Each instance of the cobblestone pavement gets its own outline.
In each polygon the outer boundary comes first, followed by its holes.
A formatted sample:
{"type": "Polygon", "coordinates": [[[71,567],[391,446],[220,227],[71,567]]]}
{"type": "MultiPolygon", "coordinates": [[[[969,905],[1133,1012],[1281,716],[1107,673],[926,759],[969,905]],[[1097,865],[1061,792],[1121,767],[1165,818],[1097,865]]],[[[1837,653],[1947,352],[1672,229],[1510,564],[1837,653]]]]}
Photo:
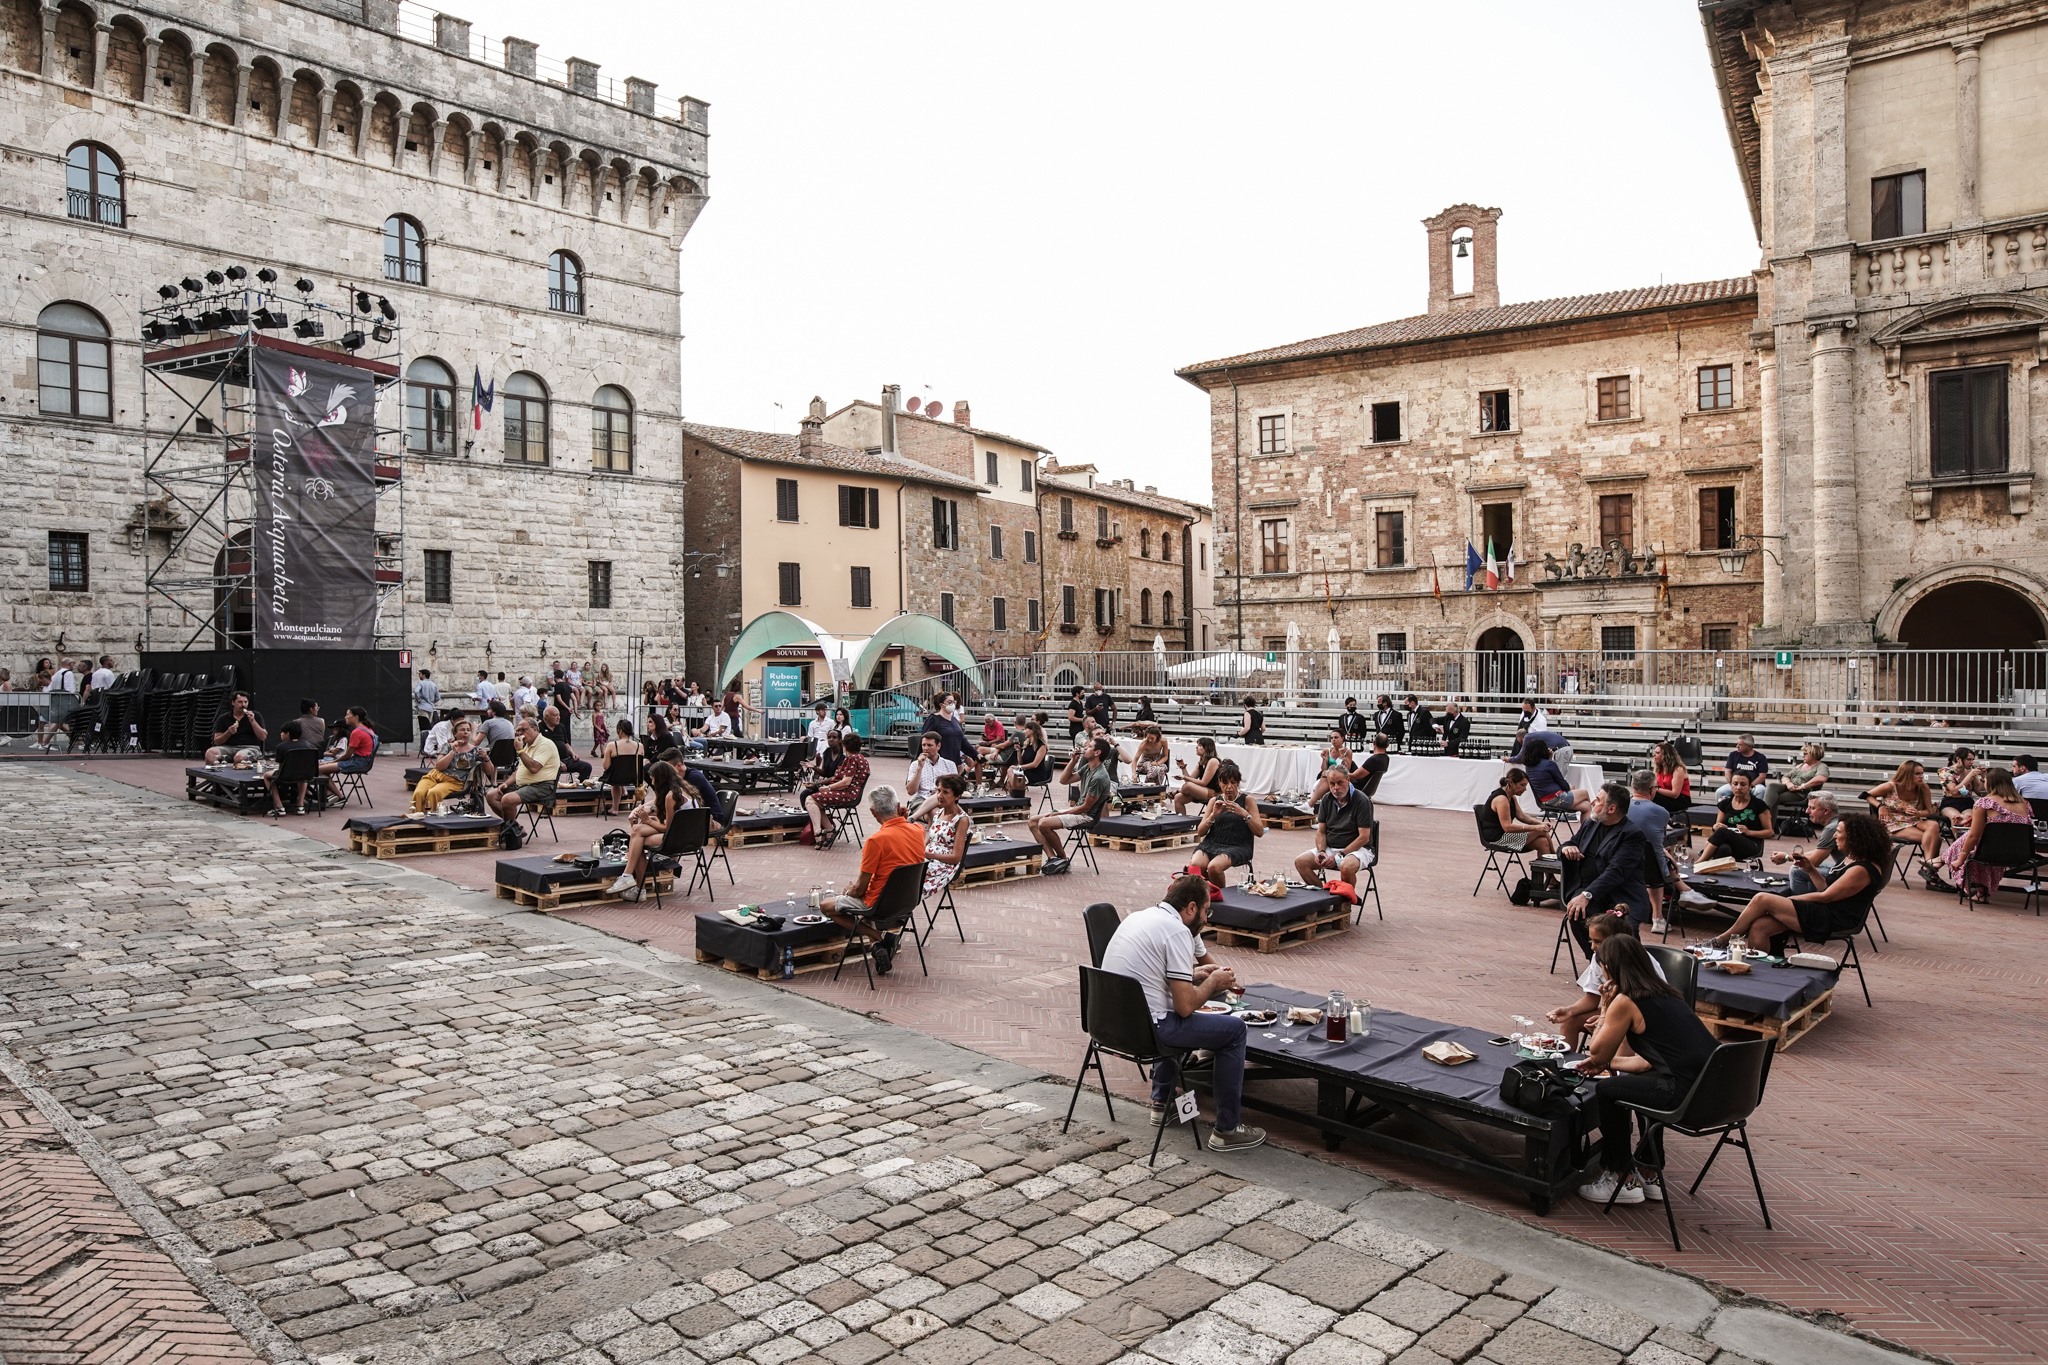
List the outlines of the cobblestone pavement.
{"type": "Polygon", "coordinates": [[[1038,1073],[534,916],[268,829],[44,765],[0,779],[0,941],[6,990],[0,1038],[21,1078],[78,1120],[75,1138],[174,1224],[160,1243],[197,1248],[185,1268],[272,1358],[369,1365],[882,1360],[1223,1365],[1230,1362],[1558,1365],[1866,1361],[1904,1358],[1748,1302],[1724,1303],[1693,1281],[1278,1150],[1187,1160],[1179,1142],[1152,1168],[1125,1146],[1151,1131],[1077,1126],[1063,1138],[1038,1073]]]}

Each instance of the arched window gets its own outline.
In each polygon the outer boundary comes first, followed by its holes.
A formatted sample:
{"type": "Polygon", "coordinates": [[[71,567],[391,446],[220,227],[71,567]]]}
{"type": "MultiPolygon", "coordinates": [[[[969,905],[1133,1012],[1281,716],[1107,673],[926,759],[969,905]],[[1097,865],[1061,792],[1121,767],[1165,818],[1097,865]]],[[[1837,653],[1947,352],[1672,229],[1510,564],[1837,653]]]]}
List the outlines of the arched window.
{"type": "Polygon", "coordinates": [[[1165,562],[1171,562],[1173,555],[1173,534],[1169,531],[1162,531],[1160,537],[1160,559],[1165,562]]]}
{"type": "Polygon", "coordinates": [[[550,255],[548,262],[548,305],[551,310],[579,315],[584,312],[583,273],[580,261],[567,251],[556,251],[550,255]]]}
{"type": "Polygon", "coordinates": [[[1151,558],[1151,533],[1149,529],[1141,527],[1139,541],[1141,558],[1151,558]]]}
{"type": "Polygon", "coordinates": [[[1152,625],[1152,605],[1153,597],[1151,588],[1141,589],[1140,606],[1140,625],[1152,625]]]}
{"type": "Polygon", "coordinates": [[[633,457],[633,413],[631,398],[619,387],[607,385],[597,389],[592,402],[592,469],[619,472],[631,472],[633,457]]]}
{"type": "Polygon", "coordinates": [[[37,322],[39,407],[42,414],[111,422],[111,351],[109,327],[98,314],[78,303],[59,302],[42,309],[37,322]]]}
{"type": "Polygon", "coordinates": [[[125,205],[122,173],[118,161],[108,149],[96,143],[81,142],[72,146],[67,154],[67,213],[70,218],[117,227],[125,226],[125,205]]]}
{"type": "Polygon", "coordinates": [[[447,366],[432,357],[420,357],[409,363],[406,372],[406,445],[409,452],[437,455],[454,454],[455,404],[455,377],[447,366]]]}
{"type": "Polygon", "coordinates": [[[1163,624],[1170,627],[1177,624],[1177,619],[1174,613],[1174,596],[1171,590],[1166,590],[1162,595],[1161,619],[1163,624]]]}
{"type": "Polygon", "coordinates": [[[386,220],[384,227],[384,262],[386,279],[419,285],[427,284],[425,240],[423,230],[417,221],[405,215],[394,215],[386,220]]]}
{"type": "Polygon", "coordinates": [[[549,400],[546,388],[538,377],[528,372],[518,372],[509,377],[503,387],[505,456],[509,460],[545,465],[549,458],[549,400]]]}

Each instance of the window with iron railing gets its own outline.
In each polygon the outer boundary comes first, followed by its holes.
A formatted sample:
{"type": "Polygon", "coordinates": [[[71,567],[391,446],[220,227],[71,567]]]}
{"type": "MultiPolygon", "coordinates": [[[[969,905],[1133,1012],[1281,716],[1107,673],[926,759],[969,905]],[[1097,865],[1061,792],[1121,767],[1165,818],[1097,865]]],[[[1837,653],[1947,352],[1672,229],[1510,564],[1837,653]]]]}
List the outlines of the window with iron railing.
{"type": "Polygon", "coordinates": [[[551,253],[548,262],[548,284],[549,308],[553,311],[581,315],[584,311],[583,270],[577,258],[564,250],[551,253]]]}
{"type": "Polygon", "coordinates": [[[423,229],[417,221],[405,215],[394,215],[386,220],[384,227],[384,265],[385,279],[423,286],[427,282],[425,245],[423,229]]]}
{"type": "Polygon", "coordinates": [[[98,143],[82,142],[71,147],[66,158],[67,192],[67,213],[70,218],[116,227],[125,226],[125,190],[121,168],[110,151],[98,143]]]}

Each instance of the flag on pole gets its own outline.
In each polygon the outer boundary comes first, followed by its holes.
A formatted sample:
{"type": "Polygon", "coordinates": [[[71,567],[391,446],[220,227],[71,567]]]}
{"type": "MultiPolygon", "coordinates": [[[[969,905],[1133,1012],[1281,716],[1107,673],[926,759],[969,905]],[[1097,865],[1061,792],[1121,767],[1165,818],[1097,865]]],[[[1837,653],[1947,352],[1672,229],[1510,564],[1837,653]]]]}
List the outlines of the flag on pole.
{"type": "Polygon", "coordinates": [[[480,368],[473,367],[473,390],[472,399],[473,429],[481,431],[484,415],[494,407],[495,397],[495,378],[487,388],[481,377],[480,368]]]}
{"type": "Polygon", "coordinates": [[[1484,567],[1485,586],[1490,591],[1498,591],[1501,580],[1493,542],[1489,534],[1486,540],[1484,567]]]}
{"type": "Polygon", "coordinates": [[[1511,584],[1515,581],[1516,560],[1514,550],[1511,544],[1505,560],[1505,570],[1503,577],[1504,583],[1511,584]]]}
{"type": "Polygon", "coordinates": [[[1468,541],[1466,548],[1464,589],[1469,592],[1473,589],[1476,580],[1484,568],[1484,564],[1476,548],[1468,541]]]}
{"type": "Polygon", "coordinates": [[[1668,571],[1668,566],[1660,564],[1659,575],[1659,606],[1668,608],[1670,601],[1670,591],[1668,571]]]}
{"type": "Polygon", "coordinates": [[[1440,603],[1442,598],[1442,591],[1439,572],[1436,563],[1432,562],[1432,594],[1440,603]]]}

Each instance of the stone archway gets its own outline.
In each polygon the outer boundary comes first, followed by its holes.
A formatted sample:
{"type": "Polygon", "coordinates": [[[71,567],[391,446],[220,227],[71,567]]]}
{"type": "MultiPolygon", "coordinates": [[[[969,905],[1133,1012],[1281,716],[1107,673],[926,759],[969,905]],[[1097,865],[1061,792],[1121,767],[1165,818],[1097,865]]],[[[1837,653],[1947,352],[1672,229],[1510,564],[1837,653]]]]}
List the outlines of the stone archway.
{"type": "Polygon", "coordinates": [[[1527,693],[1526,647],[1522,635],[1510,626],[1494,626],[1482,632],[1475,641],[1474,692],[1478,698],[1518,700],[1527,693]]]}
{"type": "Polygon", "coordinates": [[[2023,694],[2038,698],[2047,685],[2042,648],[2048,629],[2039,600],[2002,581],[1986,577],[1956,577],[1931,587],[1903,608],[1894,636],[1908,651],[1921,655],[1912,671],[1914,687],[1930,709],[1952,707],[1968,712],[1999,708],[2023,694]]]}

